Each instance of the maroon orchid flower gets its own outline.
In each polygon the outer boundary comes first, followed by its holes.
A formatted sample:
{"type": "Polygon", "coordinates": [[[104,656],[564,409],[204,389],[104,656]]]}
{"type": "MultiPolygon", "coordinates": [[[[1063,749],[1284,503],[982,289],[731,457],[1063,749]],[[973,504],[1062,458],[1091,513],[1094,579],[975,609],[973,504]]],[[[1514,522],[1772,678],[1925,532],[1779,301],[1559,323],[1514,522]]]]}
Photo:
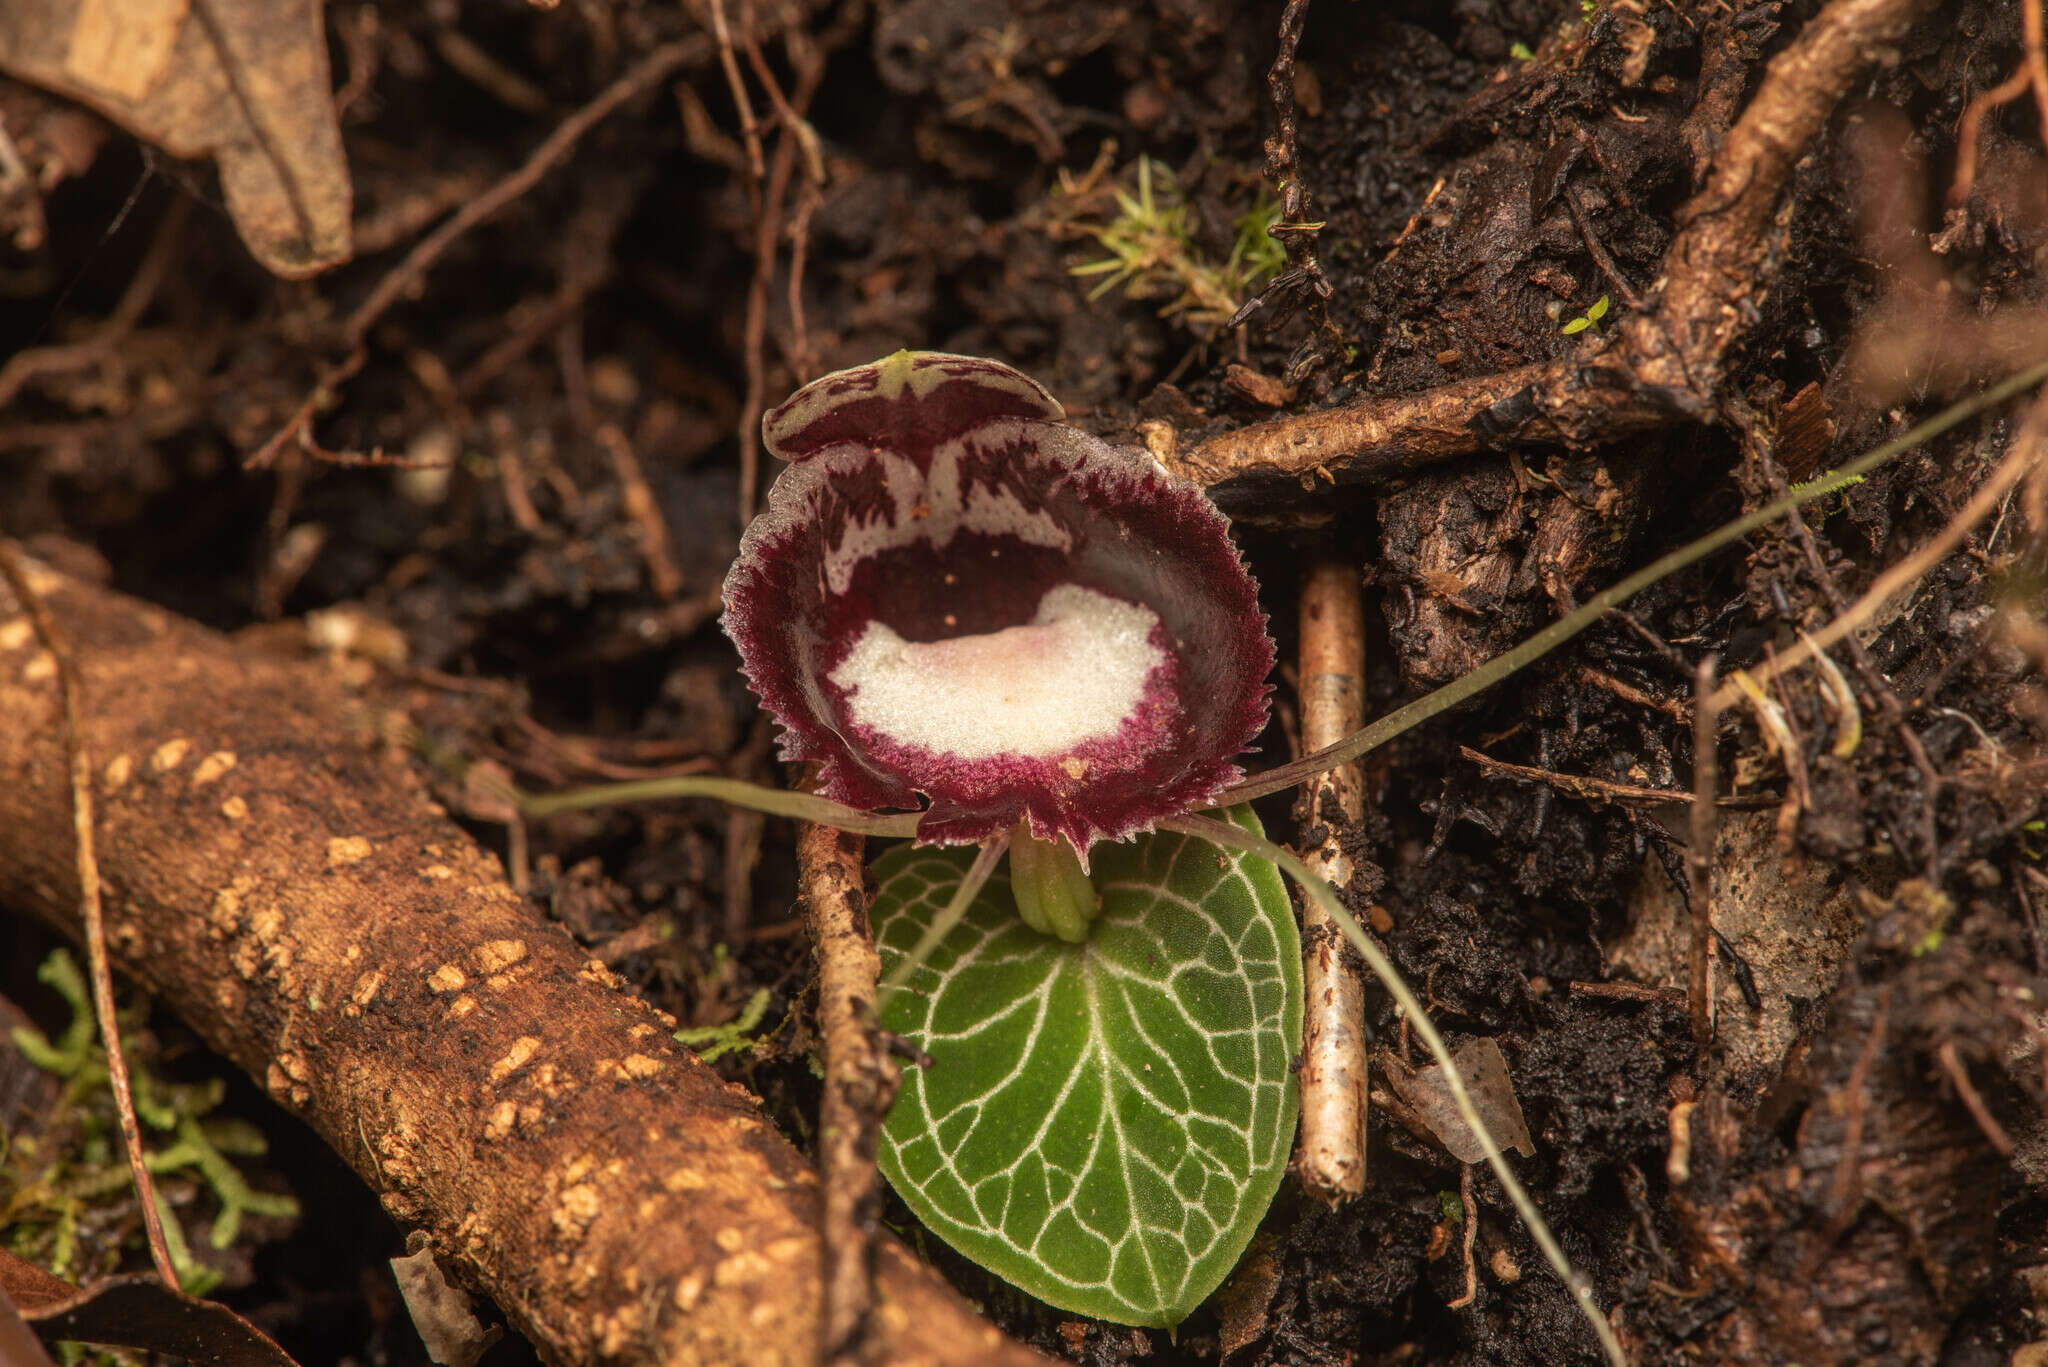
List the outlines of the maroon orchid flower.
{"type": "Polygon", "coordinates": [[[954,355],[905,352],[813,381],[764,419],[766,449],[787,461],[725,582],[726,624],[754,693],[783,726],[783,758],[817,762],[821,795],[860,810],[924,808],[915,832],[923,843],[985,843],[1009,833],[1067,843],[1081,860],[1095,840],[1119,840],[1208,803],[1241,775],[1233,760],[1263,728],[1273,650],[1251,580],[1218,512],[1198,488],[1135,449],[1115,447],[1066,423],[1061,406],[1038,384],[999,362],[954,355]]]}

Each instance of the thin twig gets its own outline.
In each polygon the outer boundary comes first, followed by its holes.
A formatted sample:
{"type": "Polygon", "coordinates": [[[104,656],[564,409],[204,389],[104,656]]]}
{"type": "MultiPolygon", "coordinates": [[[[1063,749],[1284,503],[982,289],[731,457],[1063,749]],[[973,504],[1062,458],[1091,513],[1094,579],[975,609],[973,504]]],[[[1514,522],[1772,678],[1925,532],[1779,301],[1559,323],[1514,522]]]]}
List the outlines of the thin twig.
{"type": "Polygon", "coordinates": [[[152,1259],[163,1284],[174,1290],[181,1288],[166,1242],[154,1186],[146,1166],[126,1062],[122,1051],[105,928],[99,867],[96,856],[91,757],[85,741],[81,679],[69,643],[60,632],[29,573],[11,544],[0,540],[0,574],[31,623],[41,645],[53,658],[62,708],[65,745],[69,771],[81,913],[95,1009],[116,1104],[123,1145],[136,1189],[152,1259]]]}
{"type": "MultiPolygon", "coordinates": [[[[1309,897],[1302,897],[1305,1012],[1300,1078],[1301,1116],[1296,1168],[1306,1189],[1332,1205],[1359,1196],[1365,1185],[1369,1084],[1365,1045],[1363,987],[1358,967],[1336,926],[1309,897]]],[[[1357,566],[1341,559],[1322,559],[1304,576],[1300,598],[1300,661],[1301,738],[1304,748],[1319,748],[1355,731],[1364,721],[1364,636],[1362,578],[1357,566]]],[[[1333,804],[1345,827],[1355,830],[1363,818],[1362,774],[1356,762],[1334,767],[1305,784],[1299,811],[1304,837],[1323,831],[1320,842],[1303,853],[1306,862],[1340,891],[1351,884],[1355,866],[1343,847],[1343,828],[1325,824],[1325,808],[1333,804]]]]}
{"type": "Polygon", "coordinates": [[[1955,172],[1946,198],[1950,208],[1959,208],[1967,204],[1973,192],[1976,174],[1977,148],[1983,119],[1992,110],[2018,97],[2029,86],[2030,72],[2024,60],[2005,81],[1973,98],[1966,107],[1958,125],[1955,172]]]}
{"type": "Polygon", "coordinates": [[[800,830],[798,843],[802,896],[819,964],[819,1020],[825,1043],[825,1085],[820,1107],[820,1153],[823,1188],[820,1239],[824,1263],[821,1361],[833,1367],[858,1367],[874,1327],[872,1238],[877,1226],[880,1196],[875,1157],[881,1120],[896,1096],[901,1066],[882,1048],[874,1016],[880,961],[871,936],[864,885],[864,839],[807,822],[800,830]]]}
{"type": "Polygon", "coordinates": [[[655,595],[665,600],[674,600],[683,588],[684,580],[672,557],[666,521],[648,484],[629,440],[615,424],[600,424],[594,435],[610,456],[614,470],[621,483],[625,511],[639,532],[642,554],[655,595]]]}
{"type": "Polygon", "coordinates": [[[1971,1081],[1959,1057],[1953,1040],[1946,1040],[1937,1048],[1937,1058],[1960,1098],[1994,1149],[2002,1156],[2011,1157],[2015,1147],[2013,1140],[1995,1117],[1971,1081]]]}
{"type": "Polygon", "coordinates": [[[1694,789],[1687,856],[1690,932],[1689,949],[1688,1004],[1695,1047],[1703,1057],[1711,1044],[1714,1030],[1713,963],[1714,846],[1717,836],[1717,811],[1714,799],[1717,788],[1717,742],[1719,709],[1715,704],[1715,658],[1710,655],[1698,664],[1695,680],[1694,735],[1694,789]]]}
{"type": "Polygon", "coordinates": [[[708,0],[719,57],[740,121],[751,174],[757,186],[765,176],[763,153],[758,124],[736,58],[733,40],[723,0],[708,0]]]}

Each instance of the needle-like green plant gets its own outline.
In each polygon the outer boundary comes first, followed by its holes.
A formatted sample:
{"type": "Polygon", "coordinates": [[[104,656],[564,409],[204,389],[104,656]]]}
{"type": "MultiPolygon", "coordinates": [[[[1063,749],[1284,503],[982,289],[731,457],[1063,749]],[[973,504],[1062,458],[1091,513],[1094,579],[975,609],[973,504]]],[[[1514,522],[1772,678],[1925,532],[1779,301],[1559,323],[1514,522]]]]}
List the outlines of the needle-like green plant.
{"type": "Polygon", "coordinates": [[[1285,265],[1284,248],[1267,233],[1280,216],[1279,200],[1262,192],[1254,206],[1233,222],[1234,238],[1228,256],[1219,263],[1204,253],[1194,238],[1191,210],[1182,200],[1169,169],[1141,155],[1135,173],[1135,195],[1118,188],[1112,192],[1119,212],[1106,223],[1085,229],[1108,255],[1069,268],[1075,277],[1101,277],[1088,296],[1092,301],[1121,286],[1127,297],[1162,300],[1159,316],[1178,319],[1205,341],[1220,333],[1245,300],[1285,265]]]}
{"type": "Polygon", "coordinates": [[[1220,517],[1194,487],[1066,425],[1052,397],[1010,368],[976,358],[904,354],[813,382],[764,421],[766,447],[790,462],[726,583],[727,623],[751,686],[785,727],[784,757],[819,765],[820,794],[788,793],[720,779],[680,778],[520,799],[529,815],[636,798],[705,797],[871,835],[914,839],[878,860],[875,917],[886,969],[880,1019],[928,1055],[885,1122],[880,1164],[914,1211],[953,1246],[1052,1305],[1126,1323],[1175,1325],[1218,1285],[1243,1249],[1281,1178],[1297,1102],[1289,1061],[1300,1042],[1299,948],[1282,872],[1342,928],[1440,1066],[1458,1114],[1613,1364],[1626,1362],[1613,1331],[1509,1165],[1421,1004],[1321,877],[1259,831],[1245,804],[1356,758],[1523,669],[1647,586],[2048,377],[2048,364],[2024,373],[1633,573],[1514,649],[1333,745],[1246,779],[1230,761],[1261,727],[1272,644],[1220,517]]]}

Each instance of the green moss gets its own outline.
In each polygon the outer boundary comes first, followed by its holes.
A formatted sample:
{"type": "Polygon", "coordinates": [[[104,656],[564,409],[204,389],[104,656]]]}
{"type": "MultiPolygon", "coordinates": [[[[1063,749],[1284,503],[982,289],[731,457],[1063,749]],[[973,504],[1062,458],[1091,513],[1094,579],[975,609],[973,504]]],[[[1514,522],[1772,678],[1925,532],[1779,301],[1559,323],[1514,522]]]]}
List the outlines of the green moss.
{"type": "MultiPolygon", "coordinates": [[[[37,1133],[17,1136],[0,1151],[0,1245],[64,1278],[84,1282],[115,1270],[124,1248],[142,1248],[141,1224],[85,978],[68,952],[59,949],[39,967],[38,978],[64,998],[72,1016],[55,1040],[28,1026],[13,1030],[12,1043],[31,1063],[61,1082],[57,1101],[37,1133]]],[[[211,1194],[219,1209],[208,1235],[214,1250],[234,1243],[246,1215],[292,1218],[300,1209],[292,1197],[254,1190],[230,1158],[262,1156],[267,1146],[261,1134],[241,1120],[211,1116],[226,1091],[219,1077],[189,1084],[169,1083],[149,1070],[131,1034],[146,1013],[146,1004],[122,1013],[123,1048],[129,1060],[136,1115],[145,1132],[146,1165],[153,1175],[192,1177],[211,1194]],[[169,1142],[151,1150],[146,1132],[164,1132],[169,1142]]],[[[160,1189],[157,1198],[168,1250],[183,1291],[202,1296],[219,1284],[220,1274],[193,1256],[175,1212],[160,1189]]]]}

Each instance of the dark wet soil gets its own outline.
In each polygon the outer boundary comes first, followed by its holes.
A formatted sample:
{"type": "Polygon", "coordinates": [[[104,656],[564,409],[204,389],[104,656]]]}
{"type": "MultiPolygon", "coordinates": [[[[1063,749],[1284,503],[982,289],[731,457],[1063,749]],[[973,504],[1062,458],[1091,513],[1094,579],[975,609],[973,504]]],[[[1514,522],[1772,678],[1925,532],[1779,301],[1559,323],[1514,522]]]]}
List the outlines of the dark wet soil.
{"type": "MultiPolygon", "coordinates": [[[[814,58],[823,186],[790,171],[755,360],[747,330],[759,191],[716,58],[611,120],[388,314],[314,423],[319,446],[453,468],[342,467],[296,447],[272,470],[240,469],[321,377],[321,330],[363,296],[411,236],[310,285],[271,281],[240,247],[208,168],[168,162],[120,135],[45,194],[48,245],[0,253],[0,351],[84,336],[111,311],[177,201],[195,208],[141,325],[92,365],[36,379],[0,415],[0,533],[209,624],[302,650],[304,613],[343,606],[377,639],[415,721],[440,751],[497,763],[537,788],[686,763],[774,782],[773,747],[714,624],[716,586],[737,545],[741,415],[811,375],[908,346],[996,355],[1045,381],[1081,423],[1124,439],[1150,415],[1194,432],[1571,355],[1606,325],[1569,322],[1653,292],[1676,222],[1728,120],[1814,4],[1320,3],[1309,10],[1293,92],[1328,302],[1290,310],[1284,290],[1235,333],[1196,310],[1160,317],[1185,274],[1136,299],[1072,275],[1148,157],[1188,209],[1182,266],[1214,273],[1260,200],[1278,6],[889,0],[757,10],[766,67],[793,89],[814,58]],[[627,438],[663,523],[679,588],[664,598],[606,428],[627,438]],[[803,218],[802,328],[789,311],[790,226],[803,218]]],[[[1689,793],[1693,663],[1755,666],[1945,526],[2012,432],[2000,415],[1969,424],[1807,515],[1813,545],[1775,527],[1659,584],[1521,679],[1370,756],[1360,910],[1382,909],[1388,947],[1450,1032],[1498,1039],[1539,1151],[1520,1171],[1639,1361],[1998,1363],[2048,1332],[2048,1156],[2037,998],[2044,966],[2042,533],[2016,505],[1939,567],[1845,669],[1861,709],[1861,741],[1810,680],[1783,690],[1793,764],[1744,712],[1723,726],[1719,764],[1736,786],[1715,860],[1742,913],[1722,927],[1722,1047],[1697,1053],[1667,932],[1687,834],[1683,806],[1588,797],[1480,768],[1459,749],[1562,775],[1689,793]]],[[[1335,550],[1367,574],[1368,711],[1376,714],[1501,652],[1625,571],[1893,433],[1930,393],[1878,407],[1860,397],[1843,362],[1899,283],[1884,243],[1936,232],[1962,106],[2018,60],[2017,7],[1967,0],[1947,7],[1859,89],[1798,170],[1772,283],[1728,389],[1758,411],[1820,413],[1820,436],[1761,459],[1727,426],[1680,425],[1619,447],[1477,456],[1379,489],[1327,489],[1243,534],[1287,661],[1302,557],[1335,550]]],[[[1488,1176],[1476,1176],[1475,1299],[1464,1309],[1456,1163],[1377,1111],[1367,1195],[1335,1213],[1287,1187],[1236,1280],[1176,1336],[1065,1321],[933,1246],[932,1257],[1007,1330],[1077,1362],[1558,1364],[1595,1361],[1590,1335],[1488,1176]]],[[[790,833],[692,805],[577,816],[535,830],[534,890],[572,931],[688,1024],[721,1024],[767,987],[768,1044],[725,1063],[802,1143],[815,1117],[808,957],[794,915],[790,833]]],[[[330,6],[338,80],[377,64],[344,120],[362,222],[498,176],[652,41],[687,30],[682,11],[627,2],[561,8],[330,6]],[[540,92],[526,109],[449,63],[449,32],[540,92]]],[[[255,1253],[228,1293],[311,1363],[420,1362],[381,1267],[403,1238],[310,1141],[240,1088],[231,1103],[274,1135],[274,1171],[308,1202],[301,1231],[255,1253]]],[[[2041,147],[2024,100],[1987,122],[1983,201],[1940,261],[1944,289],[1977,313],[2044,302],[2041,147]]],[[[0,990],[44,1017],[58,1009],[31,981],[45,941],[10,917],[0,990]]],[[[0,81],[7,129],[30,150],[67,128],[61,103],[0,81]]],[[[1378,993],[1368,1007],[1377,1048],[1409,1048],[1378,993]]],[[[1286,754],[1293,714],[1285,678],[1265,754],[1286,754]]],[[[1285,797],[1267,803],[1268,828],[1293,830],[1285,797]]]]}

